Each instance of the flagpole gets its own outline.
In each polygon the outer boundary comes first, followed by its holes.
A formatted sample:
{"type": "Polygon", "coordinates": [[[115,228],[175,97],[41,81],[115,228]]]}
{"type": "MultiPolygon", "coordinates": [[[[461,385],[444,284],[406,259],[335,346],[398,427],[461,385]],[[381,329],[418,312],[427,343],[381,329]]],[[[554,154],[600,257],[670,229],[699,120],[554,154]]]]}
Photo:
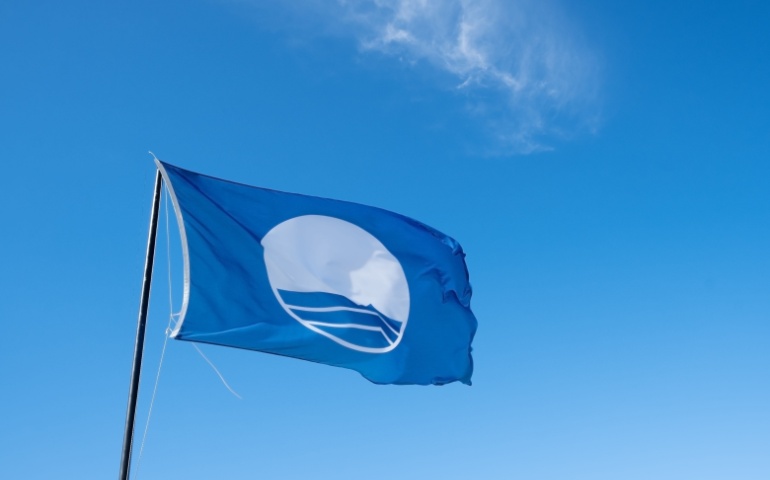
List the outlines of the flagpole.
{"type": "Polygon", "coordinates": [[[150,293],[157,229],[162,177],[159,169],[156,175],[151,213],[146,257],[140,304],[129,393],[120,471],[120,480],[128,480],[130,465],[135,413],[137,400],[144,342],[147,315],[150,293]]]}

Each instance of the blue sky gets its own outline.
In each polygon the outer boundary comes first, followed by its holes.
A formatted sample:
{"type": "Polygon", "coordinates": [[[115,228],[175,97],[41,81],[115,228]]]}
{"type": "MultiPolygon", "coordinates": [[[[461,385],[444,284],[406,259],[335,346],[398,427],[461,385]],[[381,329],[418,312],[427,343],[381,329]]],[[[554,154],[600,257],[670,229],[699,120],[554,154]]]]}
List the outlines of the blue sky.
{"type": "MultiPolygon", "coordinates": [[[[201,349],[243,399],[236,399],[189,343],[169,341],[137,478],[280,478],[765,479],[770,477],[770,98],[770,9],[765,2],[564,2],[446,1],[439,7],[415,0],[277,2],[197,0],[188,2],[6,2],[0,5],[0,118],[3,171],[0,181],[3,263],[0,273],[4,415],[0,419],[0,478],[101,478],[117,476],[154,173],[150,150],[169,163],[249,184],[370,204],[412,216],[456,238],[467,251],[477,319],[474,386],[394,387],[372,385],[354,372],[284,358],[204,345],[201,349]]],[[[137,427],[141,439],[169,312],[165,226],[160,239],[137,427]]],[[[171,233],[172,297],[179,306],[178,241],[171,233]]]]}

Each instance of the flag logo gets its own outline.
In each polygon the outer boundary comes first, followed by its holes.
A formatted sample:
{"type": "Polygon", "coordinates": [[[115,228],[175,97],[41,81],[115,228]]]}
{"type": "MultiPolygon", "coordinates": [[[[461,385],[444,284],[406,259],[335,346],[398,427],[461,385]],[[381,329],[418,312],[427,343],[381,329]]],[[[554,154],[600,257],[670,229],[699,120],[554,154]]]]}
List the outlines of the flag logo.
{"type": "Polygon", "coordinates": [[[308,329],[352,350],[374,354],[390,352],[398,346],[404,334],[409,316],[410,303],[409,286],[401,263],[376,237],[357,225],[334,217],[321,215],[301,215],[284,221],[270,229],[261,241],[268,278],[276,299],[286,313],[308,329]]]}

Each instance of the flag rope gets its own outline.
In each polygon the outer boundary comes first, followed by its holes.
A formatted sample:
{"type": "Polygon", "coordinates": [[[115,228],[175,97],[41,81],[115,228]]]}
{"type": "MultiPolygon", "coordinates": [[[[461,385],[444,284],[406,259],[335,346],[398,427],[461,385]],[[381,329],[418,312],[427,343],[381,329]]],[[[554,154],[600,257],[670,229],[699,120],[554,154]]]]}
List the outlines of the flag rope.
{"type": "Polygon", "coordinates": [[[150,421],[159,381],[167,344],[171,330],[171,325],[174,317],[180,315],[173,313],[172,281],[171,270],[170,247],[169,221],[168,208],[168,190],[164,185],[164,210],[166,233],[166,244],[169,302],[169,322],[164,333],[165,335],[163,346],[161,352],[158,368],[151,398],[146,422],[140,447],[135,469],[135,478],[139,478],[140,467],[144,448],[149,428],[150,421]]]}
{"type": "Polygon", "coordinates": [[[222,382],[227,389],[236,397],[242,401],[242,397],[230,387],[223,376],[212,362],[211,362],[194,342],[191,342],[191,344],[211,367],[219,377],[222,382]]]}
{"type": "MultiPolygon", "coordinates": [[[[174,313],[173,302],[172,270],[171,263],[170,238],[169,213],[169,196],[168,187],[164,184],[163,192],[164,200],[164,209],[166,237],[167,275],[169,310],[169,322],[166,329],[157,372],[149,407],[147,418],[139,451],[136,462],[135,473],[135,478],[139,477],[140,467],[147,436],[161,372],[166,349],[170,333],[175,326],[178,318],[181,313],[174,313]]],[[[240,395],[232,389],[218,369],[206,356],[195,343],[190,343],[216,373],[226,388],[238,399],[243,399],[240,395]]]]}

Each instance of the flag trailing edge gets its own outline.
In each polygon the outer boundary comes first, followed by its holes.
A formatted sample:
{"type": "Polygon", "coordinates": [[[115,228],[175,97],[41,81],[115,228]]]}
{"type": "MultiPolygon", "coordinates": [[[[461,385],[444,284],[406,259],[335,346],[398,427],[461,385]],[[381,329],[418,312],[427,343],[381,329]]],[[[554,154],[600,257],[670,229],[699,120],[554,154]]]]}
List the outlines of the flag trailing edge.
{"type": "Polygon", "coordinates": [[[200,174],[156,160],[173,203],[179,227],[184,267],[183,305],[171,338],[261,351],[355,370],[377,384],[444,384],[458,381],[470,385],[473,368],[471,345],[478,324],[470,308],[471,291],[463,249],[454,239],[414,219],[376,207],[249,186],[200,174]]]}

